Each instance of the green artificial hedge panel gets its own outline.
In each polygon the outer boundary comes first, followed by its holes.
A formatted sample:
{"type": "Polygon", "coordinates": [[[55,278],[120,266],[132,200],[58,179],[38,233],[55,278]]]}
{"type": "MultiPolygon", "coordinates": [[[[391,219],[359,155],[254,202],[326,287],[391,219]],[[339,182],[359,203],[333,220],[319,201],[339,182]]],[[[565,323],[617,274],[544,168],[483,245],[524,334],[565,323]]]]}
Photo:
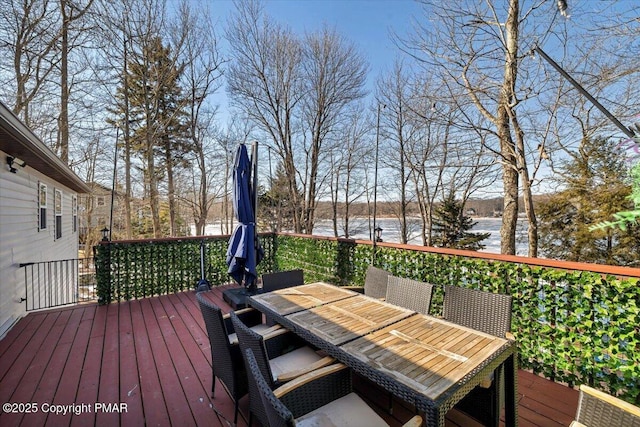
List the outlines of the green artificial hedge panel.
{"type": "MultiPolygon", "coordinates": [[[[306,282],[322,280],[339,285],[363,285],[366,269],[371,263],[396,275],[439,285],[450,284],[493,292],[507,293],[513,296],[512,332],[518,341],[520,367],[535,372],[555,381],[570,385],[589,384],[638,405],[640,386],[640,290],[638,278],[619,278],[586,271],[570,271],[505,262],[438,254],[401,248],[377,247],[372,258],[373,246],[348,240],[326,240],[282,235],[277,237],[278,245],[276,257],[283,270],[298,268],[304,269],[306,282]]],[[[443,297],[442,286],[436,286],[432,302],[431,315],[441,315],[443,297]]]]}
{"type": "MultiPolygon", "coordinates": [[[[374,249],[371,244],[358,244],[352,240],[266,234],[259,237],[266,256],[258,267],[258,273],[302,268],[307,282],[324,281],[338,285],[363,285],[366,269],[371,263],[396,275],[439,285],[450,284],[493,292],[507,293],[513,296],[512,332],[518,341],[520,367],[568,385],[588,384],[638,405],[640,397],[640,289],[638,278],[621,278],[585,271],[573,271],[460,256],[445,255],[404,248],[378,246],[374,249]]],[[[200,240],[172,240],[165,241],[112,243],[97,246],[95,255],[100,303],[140,298],[192,289],[200,278],[200,240]]],[[[207,237],[203,239],[206,249],[206,276],[213,286],[229,282],[226,261],[227,238],[207,237]]],[[[442,307],[442,286],[436,286],[432,302],[432,315],[440,315],[442,307]]]]}
{"type": "MultiPolygon", "coordinates": [[[[194,289],[201,278],[200,247],[202,242],[205,248],[204,266],[206,279],[214,286],[230,282],[226,260],[226,253],[228,245],[228,238],[214,237],[205,237],[201,239],[148,240],[137,242],[112,242],[95,246],[95,260],[97,268],[97,287],[98,299],[101,304],[107,304],[111,302],[142,298],[194,289]]],[[[259,235],[259,240],[265,254],[263,260],[258,266],[258,274],[273,271],[275,243],[273,234],[259,235]]]]}

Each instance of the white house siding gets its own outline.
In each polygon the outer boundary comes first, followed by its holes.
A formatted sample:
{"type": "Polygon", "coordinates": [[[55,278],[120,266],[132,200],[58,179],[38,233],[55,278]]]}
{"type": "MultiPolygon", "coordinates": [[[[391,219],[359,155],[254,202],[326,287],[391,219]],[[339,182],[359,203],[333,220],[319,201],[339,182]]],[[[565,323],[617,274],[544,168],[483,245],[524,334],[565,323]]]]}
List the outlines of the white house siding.
{"type": "MultiPolygon", "coordinates": [[[[78,232],[72,229],[72,197],[77,196],[75,192],[30,167],[18,168],[17,173],[11,173],[4,164],[0,171],[0,338],[4,335],[14,322],[26,313],[26,304],[33,304],[33,299],[48,298],[44,295],[25,288],[25,268],[21,268],[19,264],[78,258],[78,232]],[[47,230],[38,230],[38,185],[39,181],[47,185],[47,230]],[[57,189],[62,191],[62,238],[55,240],[55,224],[54,191],[57,189]],[[28,302],[21,302],[21,298],[28,298],[28,302]]],[[[8,153],[1,152],[3,160],[8,153]]],[[[45,283],[50,287],[55,283],[45,283]]]]}

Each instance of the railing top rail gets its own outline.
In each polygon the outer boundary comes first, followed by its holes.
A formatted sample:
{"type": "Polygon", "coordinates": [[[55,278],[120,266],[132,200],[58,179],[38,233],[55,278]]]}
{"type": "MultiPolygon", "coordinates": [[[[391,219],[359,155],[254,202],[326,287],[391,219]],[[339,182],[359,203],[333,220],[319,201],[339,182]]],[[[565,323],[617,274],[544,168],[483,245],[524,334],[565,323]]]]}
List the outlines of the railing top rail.
{"type": "Polygon", "coordinates": [[[85,256],[87,257],[75,258],[70,258],[60,259],[48,260],[34,261],[19,263],[18,266],[22,268],[38,264],[56,263],[71,262],[79,262],[87,260],[91,260],[95,257],[91,256],[85,256]]]}
{"type": "MultiPolygon", "coordinates": [[[[163,238],[134,239],[126,240],[122,240],[102,241],[98,242],[99,245],[118,244],[134,243],[138,244],[143,243],[155,243],[172,242],[190,240],[194,241],[203,240],[227,240],[232,236],[228,234],[223,235],[214,235],[192,236],[167,237],[163,238]]],[[[258,233],[259,236],[265,236],[275,234],[271,232],[264,232],[262,233],[258,233]]]]}
{"type": "MultiPolygon", "coordinates": [[[[382,242],[376,242],[377,246],[438,254],[507,262],[534,266],[555,268],[565,270],[571,270],[592,272],[622,277],[640,278],[640,268],[588,263],[582,262],[566,261],[543,258],[536,258],[514,255],[510,255],[445,248],[432,247],[416,245],[382,242]]],[[[369,240],[362,240],[341,238],[292,233],[284,233],[282,232],[278,235],[284,235],[293,237],[310,238],[319,240],[350,241],[356,244],[363,244],[370,245],[373,243],[369,240]]]]}

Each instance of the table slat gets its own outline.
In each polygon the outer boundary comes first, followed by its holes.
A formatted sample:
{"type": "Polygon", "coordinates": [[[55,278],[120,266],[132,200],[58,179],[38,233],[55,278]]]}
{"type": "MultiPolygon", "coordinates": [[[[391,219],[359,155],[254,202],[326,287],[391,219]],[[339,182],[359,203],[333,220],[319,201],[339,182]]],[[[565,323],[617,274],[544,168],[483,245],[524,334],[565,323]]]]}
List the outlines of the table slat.
{"type": "Polygon", "coordinates": [[[279,290],[252,296],[250,300],[258,303],[268,309],[280,315],[285,315],[319,306],[324,304],[359,295],[358,293],[322,282],[308,284],[279,290]]]}
{"type": "Polygon", "coordinates": [[[384,372],[398,381],[418,390],[432,400],[436,400],[455,383],[459,381],[506,344],[507,340],[488,335],[472,329],[460,327],[436,318],[419,314],[400,321],[377,331],[340,346],[343,351],[347,352],[372,367],[384,372]]]}
{"type": "Polygon", "coordinates": [[[410,310],[362,295],[337,301],[307,310],[294,313],[287,316],[288,320],[306,329],[326,341],[334,345],[338,345],[413,315],[417,313],[410,310]]]}

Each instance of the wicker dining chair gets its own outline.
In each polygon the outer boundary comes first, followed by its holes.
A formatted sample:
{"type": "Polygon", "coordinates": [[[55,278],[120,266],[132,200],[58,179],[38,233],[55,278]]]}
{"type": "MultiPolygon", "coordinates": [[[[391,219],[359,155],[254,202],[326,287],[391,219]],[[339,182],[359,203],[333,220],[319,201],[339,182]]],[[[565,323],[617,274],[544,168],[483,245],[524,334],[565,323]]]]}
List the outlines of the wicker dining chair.
{"type": "MultiPolygon", "coordinates": [[[[271,388],[275,388],[282,384],[310,371],[333,363],[334,359],[330,357],[323,357],[310,347],[300,338],[286,329],[282,328],[267,334],[262,335],[250,329],[232,312],[231,317],[238,339],[240,348],[243,353],[248,349],[252,350],[255,355],[261,370],[271,388]]],[[[251,425],[254,414],[262,424],[266,426],[266,415],[260,401],[259,394],[249,388],[250,410],[249,425],[251,425]]]]}
{"type": "Polygon", "coordinates": [[[386,298],[388,279],[391,273],[379,268],[369,265],[365,275],[365,280],[364,287],[358,286],[345,286],[345,288],[379,299],[383,299],[386,298]]]}
{"type": "MultiPolygon", "coordinates": [[[[228,392],[235,404],[234,423],[237,423],[238,409],[238,400],[248,393],[247,377],[243,361],[231,321],[227,315],[223,315],[221,309],[204,296],[208,291],[196,293],[196,298],[199,304],[204,320],[209,340],[212,363],[212,397],[215,393],[216,378],[219,379],[228,392]]],[[[262,317],[260,312],[253,309],[240,310],[237,315],[242,318],[244,323],[258,330],[265,331],[267,326],[261,323],[262,317]]]]}
{"type": "MultiPolygon", "coordinates": [[[[247,349],[243,354],[247,368],[250,389],[257,392],[266,417],[265,427],[279,427],[301,425],[332,425],[344,427],[357,426],[375,427],[388,425],[368,404],[353,391],[350,371],[345,365],[338,363],[313,371],[298,378],[273,391],[265,379],[251,349],[247,349]]],[[[404,427],[416,427],[422,425],[422,417],[414,416],[404,427]]]]}
{"type": "MultiPolygon", "coordinates": [[[[444,287],[443,315],[444,319],[466,327],[472,328],[497,337],[508,338],[511,329],[512,297],[508,295],[488,292],[448,285],[444,287]]],[[[504,395],[503,370],[500,370],[495,378],[489,378],[481,385],[475,388],[457,404],[456,408],[474,417],[486,425],[498,425],[500,410],[504,401],[504,395]],[[499,408],[495,407],[494,403],[497,392],[499,399],[499,408]]]]}
{"type": "Polygon", "coordinates": [[[585,385],[580,385],[580,393],[579,402],[575,421],[573,421],[570,427],[604,427],[615,426],[640,427],[640,408],[613,396],[585,385]]]}
{"type": "Polygon", "coordinates": [[[299,269],[294,270],[284,271],[279,272],[262,274],[262,286],[263,292],[268,292],[276,290],[304,284],[304,275],[303,270],[299,269]]]}
{"type": "MultiPolygon", "coordinates": [[[[269,292],[290,287],[302,285],[304,284],[304,274],[302,269],[297,269],[293,270],[262,274],[262,292],[269,292]]],[[[274,325],[277,323],[269,316],[265,316],[267,325],[274,325]]]]}
{"type": "Polygon", "coordinates": [[[402,278],[390,275],[388,279],[388,283],[386,295],[386,302],[396,305],[424,314],[429,314],[430,307],[433,289],[433,285],[428,283],[418,281],[406,278],[402,278]]]}

